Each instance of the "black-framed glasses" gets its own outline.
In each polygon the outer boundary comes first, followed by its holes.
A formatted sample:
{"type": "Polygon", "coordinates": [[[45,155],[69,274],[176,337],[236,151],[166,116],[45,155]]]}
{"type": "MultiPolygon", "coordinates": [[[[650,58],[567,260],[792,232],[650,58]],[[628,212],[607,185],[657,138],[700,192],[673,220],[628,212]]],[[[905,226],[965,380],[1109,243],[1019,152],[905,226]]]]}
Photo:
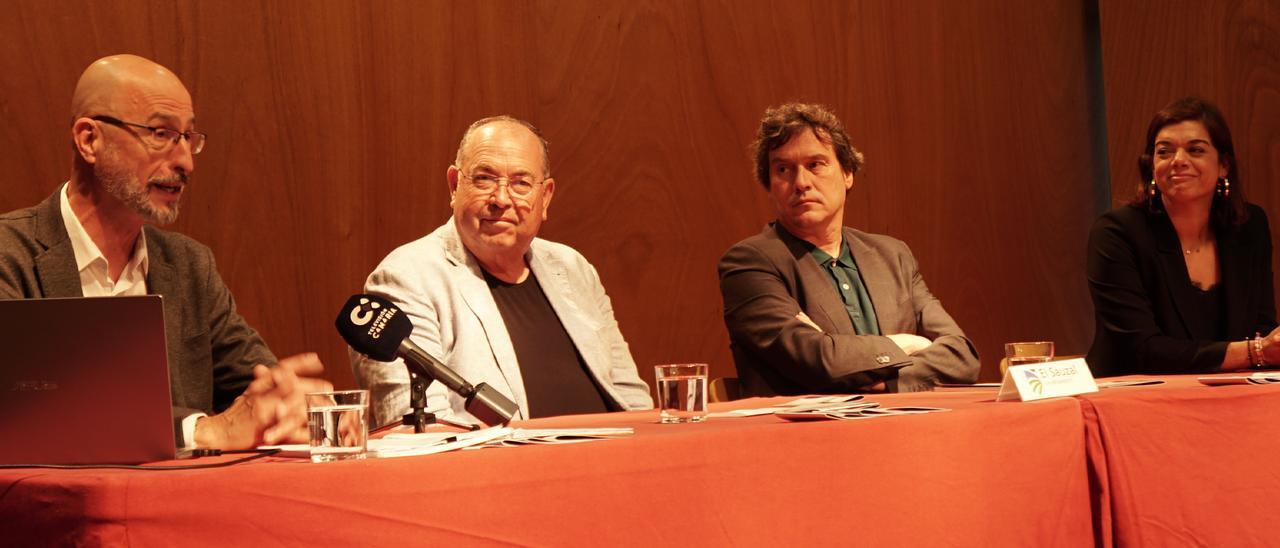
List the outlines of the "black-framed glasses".
{"type": "Polygon", "coordinates": [[[100,115],[90,119],[120,127],[131,127],[146,130],[146,133],[136,134],[150,147],[157,151],[164,151],[176,145],[181,138],[186,138],[189,144],[192,155],[199,154],[204,146],[208,136],[204,133],[195,131],[180,132],[169,128],[148,126],[136,123],[126,122],[110,116],[100,115]]]}
{"type": "Polygon", "coordinates": [[[535,181],[526,176],[500,177],[486,172],[473,175],[462,174],[462,177],[470,181],[472,186],[479,192],[488,193],[493,193],[505,182],[511,196],[522,199],[531,196],[538,185],[542,184],[546,180],[540,181],[535,181]]]}

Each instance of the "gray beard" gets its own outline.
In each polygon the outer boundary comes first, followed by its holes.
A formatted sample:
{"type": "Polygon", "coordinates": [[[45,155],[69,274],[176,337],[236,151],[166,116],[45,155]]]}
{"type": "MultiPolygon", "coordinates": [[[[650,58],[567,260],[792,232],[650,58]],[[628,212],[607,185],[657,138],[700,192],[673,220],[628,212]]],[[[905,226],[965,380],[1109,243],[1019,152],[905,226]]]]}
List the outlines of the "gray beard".
{"type": "MultiPolygon", "coordinates": [[[[179,213],[179,202],[174,202],[171,208],[157,208],[149,200],[149,184],[142,184],[135,175],[125,170],[116,168],[115,154],[107,153],[101,162],[95,163],[95,175],[109,194],[134,211],[146,222],[158,226],[168,225],[176,221],[179,213]]],[[[156,179],[150,182],[164,181],[162,179],[156,179]]]]}

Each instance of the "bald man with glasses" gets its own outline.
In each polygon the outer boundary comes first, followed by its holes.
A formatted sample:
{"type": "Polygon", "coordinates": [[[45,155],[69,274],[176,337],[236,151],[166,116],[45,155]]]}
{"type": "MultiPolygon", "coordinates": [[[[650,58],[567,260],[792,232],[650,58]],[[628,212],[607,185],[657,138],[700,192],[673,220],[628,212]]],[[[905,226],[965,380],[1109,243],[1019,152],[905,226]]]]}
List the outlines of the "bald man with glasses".
{"type": "MultiPolygon", "coordinates": [[[[653,408],[647,385],[641,380],[594,267],[574,249],[536,237],[546,217],[557,185],[551,177],[547,143],[530,123],[501,115],[476,121],[464,133],[454,162],[445,173],[453,211],[451,219],[426,236],[395,249],[368,277],[364,291],[386,297],[407,313],[413,324],[412,341],[475,384],[488,383],[520,405],[517,420],[547,416],[653,408]]],[[[380,425],[396,422],[409,410],[409,376],[402,362],[378,362],[352,352],[352,363],[358,383],[372,391],[374,422],[380,425]]],[[[428,389],[428,410],[443,418],[463,422],[478,422],[465,411],[465,401],[435,382],[428,389]]]]}
{"type": "Polygon", "coordinates": [[[312,377],[324,369],[314,353],[277,360],[260,337],[236,312],[233,298],[218,274],[209,248],[185,236],[155,228],[176,221],[182,196],[195,169],[194,158],[204,147],[206,135],[194,130],[195,116],[189,92],[173,72],[149,60],[129,54],[100,58],[84,71],[73,93],[71,136],[74,151],[71,177],[39,205],[0,215],[0,299],[116,296],[154,294],[163,295],[177,447],[241,449],[263,444],[307,441],[304,392],[330,388],[329,383],[312,377]]]}

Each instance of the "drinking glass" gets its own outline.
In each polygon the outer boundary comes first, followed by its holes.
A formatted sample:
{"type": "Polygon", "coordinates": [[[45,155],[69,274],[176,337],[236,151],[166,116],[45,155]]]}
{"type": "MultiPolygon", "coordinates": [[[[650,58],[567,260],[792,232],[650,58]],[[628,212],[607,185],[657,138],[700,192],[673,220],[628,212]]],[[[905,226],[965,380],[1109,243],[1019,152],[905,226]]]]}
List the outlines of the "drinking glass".
{"type": "Polygon", "coordinates": [[[670,364],[655,366],[655,375],[661,423],[701,422],[707,418],[707,394],[708,364],[670,364]]]}
{"type": "Polygon", "coordinates": [[[1006,367],[1051,361],[1054,356],[1054,343],[1050,341],[1038,341],[1036,342],[1014,342],[1005,344],[1005,361],[1002,365],[1001,375],[1003,375],[1006,367]]]}
{"type": "Polygon", "coordinates": [[[365,458],[367,451],[367,431],[366,416],[368,408],[369,390],[344,390],[305,394],[308,411],[308,423],[310,434],[310,454],[312,462],[323,462],[365,458]]]}

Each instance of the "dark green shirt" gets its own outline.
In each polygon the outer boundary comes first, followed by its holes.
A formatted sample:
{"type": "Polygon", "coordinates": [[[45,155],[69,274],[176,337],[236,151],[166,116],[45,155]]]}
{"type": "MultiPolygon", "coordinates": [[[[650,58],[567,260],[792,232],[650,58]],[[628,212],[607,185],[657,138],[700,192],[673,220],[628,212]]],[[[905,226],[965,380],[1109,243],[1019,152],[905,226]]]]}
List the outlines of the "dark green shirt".
{"type": "Polygon", "coordinates": [[[833,258],[823,250],[811,244],[810,254],[828,274],[835,288],[841,297],[857,334],[862,335],[881,335],[873,305],[847,243],[842,239],[839,258],[833,258]]]}

